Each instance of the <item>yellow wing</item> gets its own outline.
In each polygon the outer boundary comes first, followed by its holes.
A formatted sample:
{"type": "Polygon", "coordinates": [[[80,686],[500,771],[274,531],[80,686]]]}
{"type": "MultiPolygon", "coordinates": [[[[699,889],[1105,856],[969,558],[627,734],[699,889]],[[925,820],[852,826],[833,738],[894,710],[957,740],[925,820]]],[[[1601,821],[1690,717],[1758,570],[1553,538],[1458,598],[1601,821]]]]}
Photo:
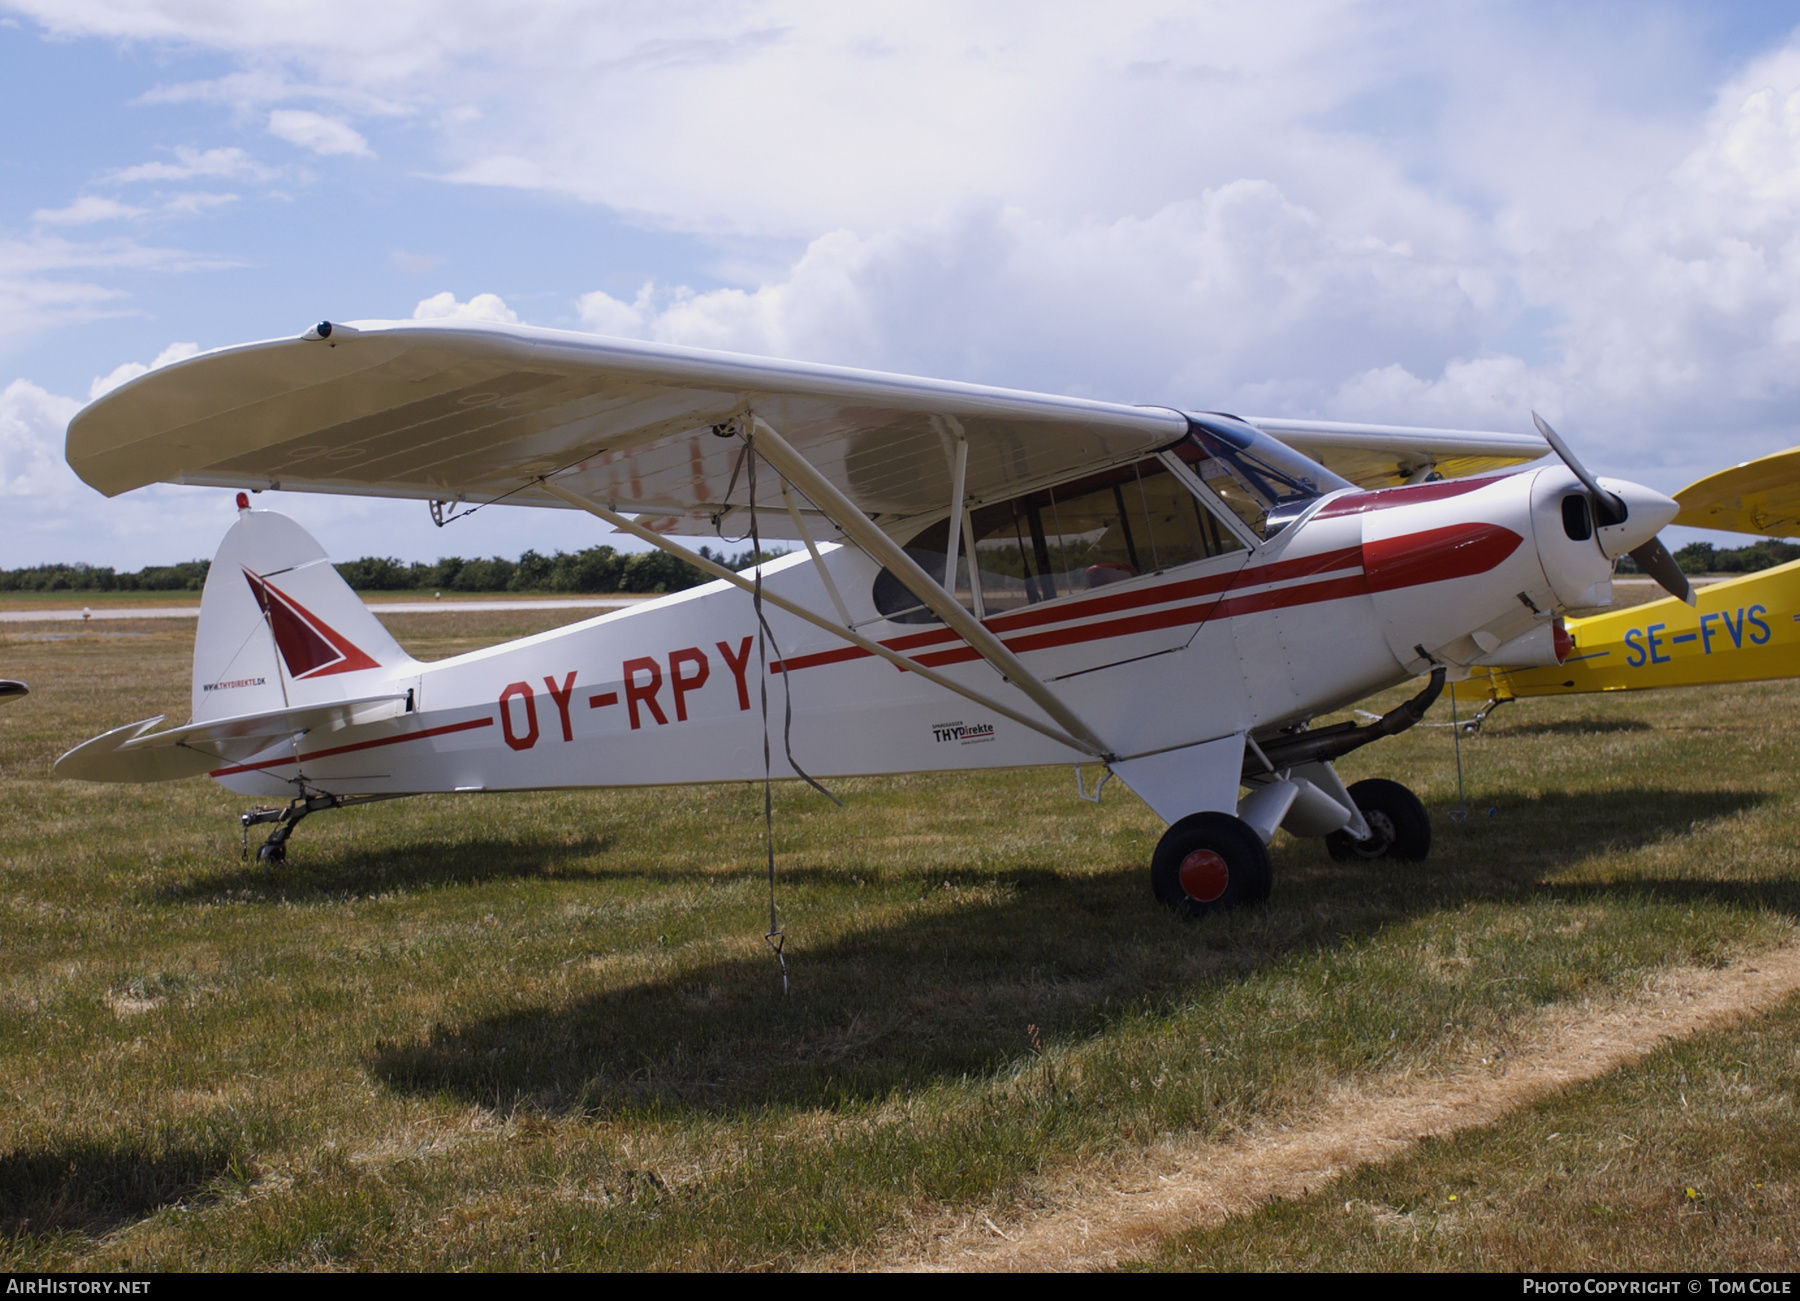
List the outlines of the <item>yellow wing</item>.
{"type": "Polygon", "coordinates": [[[1800,446],[1735,466],[1696,481],[1674,495],[1682,510],[1674,521],[1675,525],[1784,537],[1800,533],[1800,446]]]}
{"type": "Polygon", "coordinates": [[[1248,422],[1360,487],[1371,489],[1425,481],[1429,477],[1457,478],[1512,468],[1548,455],[1551,449],[1539,435],[1287,419],[1252,415],[1248,422]]]}

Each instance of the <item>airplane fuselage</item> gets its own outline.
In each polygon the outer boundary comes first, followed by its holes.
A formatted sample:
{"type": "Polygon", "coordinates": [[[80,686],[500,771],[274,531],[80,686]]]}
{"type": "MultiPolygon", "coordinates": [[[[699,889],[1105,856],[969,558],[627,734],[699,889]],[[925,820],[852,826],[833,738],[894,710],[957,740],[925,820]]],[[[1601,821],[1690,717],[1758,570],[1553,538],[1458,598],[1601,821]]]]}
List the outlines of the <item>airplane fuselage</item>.
{"type": "MultiPolygon", "coordinates": [[[[1089,762],[1092,757],[970,702],[768,605],[763,612],[774,638],[761,642],[751,596],[721,581],[550,632],[429,664],[411,660],[332,672],[331,687],[349,698],[391,694],[408,700],[396,717],[320,732],[211,772],[228,789],[266,799],[309,790],[354,795],[719,782],[762,777],[766,725],[774,776],[793,776],[783,748],[783,718],[791,692],[793,759],[816,777],[1089,762]]],[[[1559,504],[1576,486],[1566,471],[1539,471],[1328,496],[1263,544],[989,616],[984,623],[1123,759],[1289,725],[1356,701],[1442,662],[1457,672],[1572,606],[1596,603],[1611,564],[1593,540],[1567,536],[1559,504]]],[[[860,550],[828,547],[822,557],[858,631],[1027,714],[1039,711],[955,634],[941,626],[884,622],[871,596],[878,569],[860,550]]],[[[821,612],[834,607],[814,562],[803,550],[763,566],[766,588],[821,612]]],[[[234,694],[256,709],[276,683],[198,667],[195,712],[230,713],[234,694]]]]}

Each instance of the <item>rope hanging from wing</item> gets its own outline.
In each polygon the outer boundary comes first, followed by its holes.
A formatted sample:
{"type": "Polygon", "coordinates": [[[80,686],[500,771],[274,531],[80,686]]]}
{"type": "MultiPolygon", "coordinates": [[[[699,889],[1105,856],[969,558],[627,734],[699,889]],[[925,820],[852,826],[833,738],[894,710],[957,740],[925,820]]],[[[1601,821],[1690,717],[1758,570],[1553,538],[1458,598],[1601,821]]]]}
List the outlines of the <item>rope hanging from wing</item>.
{"type": "MultiPolygon", "coordinates": [[[[765,616],[763,606],[763,561],[756,501],[756,468],[759,458],[755,450],[753,432],[741,423],[738,429],[746,448],[739,464],[746,466],[753,565],[753,606],[756,619],[764,769],[764,832],[769,894],[769,928],[764,939],[778,959],[784,996],[789,990],[788,970],[784,952],[785,934],[778,922],[775,857],[772,818],[772,757],[769,733],[768,668],[768,648],[773,645],[777,659],[784,657],[765,616]]],[[[790,768],[813,788],[841,808],[843,803],[799,766],[792,753],[792,675],[784,671],[784,748],[790,768]]]]}

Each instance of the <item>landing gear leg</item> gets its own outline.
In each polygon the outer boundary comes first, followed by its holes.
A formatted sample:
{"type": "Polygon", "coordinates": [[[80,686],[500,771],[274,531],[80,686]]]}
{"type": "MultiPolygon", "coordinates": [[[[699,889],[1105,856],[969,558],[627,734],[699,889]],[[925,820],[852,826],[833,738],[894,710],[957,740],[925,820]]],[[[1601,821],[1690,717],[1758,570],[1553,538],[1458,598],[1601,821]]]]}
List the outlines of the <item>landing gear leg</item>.
{"type": "Polygon", "coordinates": [[[286,845],[299,821],[318,809],[336,807],[337,803],[333,796],[296,798],[284,808],[259,806],[240,815],[245,855],[248,855],[248,833],[251,826],[274,822],[276,826],[255,853],[258,863],[278,863],[286,860],[286,845]]]}
{"type": "Polygon", "coordinates": [[[286,807],[259,806],[240,815],[244,852],[248,856],[248,832],[252,826],[270,823],[278,824],[256,852],[258,863],[279,863],[285,861],[287,843],[299,822],[311,813],[397,797],[389,795],[338,796],[322,793],[294,798],[286,807]]]}
{"type": "Polygon", "coordinates": [[[1348,831],[1333,832],[1325,838],[1328,852],[1335,861],[1358,861],[1385,857],[1405,861],[1423,860],[1428,856],[1431,842],[1430,820],[1422,802],[1404,785],[1387,779],[1371,778],[1354,783],[1347,790],[1373,834],[1366,840],[1355,840],[1348,831]]]}

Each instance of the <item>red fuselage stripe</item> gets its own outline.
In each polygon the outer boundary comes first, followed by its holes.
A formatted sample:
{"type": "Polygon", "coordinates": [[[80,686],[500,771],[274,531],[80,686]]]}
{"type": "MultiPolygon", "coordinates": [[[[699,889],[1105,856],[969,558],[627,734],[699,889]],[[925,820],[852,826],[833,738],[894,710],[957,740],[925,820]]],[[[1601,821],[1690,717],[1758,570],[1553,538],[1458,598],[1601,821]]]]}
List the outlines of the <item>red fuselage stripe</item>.
{"type": "MultiPolygon", "coordinates": [[[[1509,529],[1490,524],[1463,524],[1234,571],[1076,602],[1068,606],[1011,613],[985,621],[987,627],[1001,634],[1053,622],[1070,622],[1100,614],[1185,600],[1186,604],[1129,617],[1004,638],[1007,648],[1020,653],[1201,622],[1210,617],[1229,618],[1256,612],[1336,600],[1474,575],[1499,565],[1523,540],[1509,529]],[[1232,587],[1259,586],[1326,574],[1354,567],[1365,572],[1235,596],[1225,595],[1232,587]],[[1216,600],[1191,601],[1191,597],[1218,596],[1216,600]]],[[[922,667],[933,668],[975,660],[979,654],[950,629],[938,628],[883,641],[882,645],[901,652],[947,643],[956,644],[913,656],[922,667]]],[[[786,672],[867,658],[871,652],[848,646],[771,663],[770,672],[786,672]]],[[[1491,481],[1427,485],[1378,494],[1411,493],[1413,502],[1457,495],[1491,481]]],[[[1373,507],[1362,505],[1337,513],[1350,514],[1373,507]]]]}
{"type": "MultiPolygon", "coordinates": [[[[1075,602],[1056,608],[1042,608],[985,619],[983,624],[1000,635],[1050,623],[1062,623],[1120,611],[1220,594],[1235,586],[1286,581],[1361,565],[1361,548],[1349,547],[1259,566],[1075,602]]],[[[1022,651],[1069,644],[1101,636],[1111,636],[1162,628],[1196,620],[1191,613],[1210,608],[1213,602],[1203,602],[1105,624],[1063,629],[1005,641],[1012,650],[1022,651]]],[[[975,657],[952,629],[938,628],[881,641],[882,645],[899,653],[951,642],[959,643],[952,658],[941,658],[941,652],[915,657],[925,666],[958,662],[975,657]]],[[[848,646],[774,662],[771,672],[795,670],[861,659],[871,654],[859,648],[848,646]]]]}
{"type": "Polygon", "coordinates": [[[208,775],[215,777],[290,765],[363,750],[470,730],[493,725],[494,719],[490,716],[394,736],[375,739],[322,750],[292,758],[284,758],[228,767],[213,771],[208,775]]]}

